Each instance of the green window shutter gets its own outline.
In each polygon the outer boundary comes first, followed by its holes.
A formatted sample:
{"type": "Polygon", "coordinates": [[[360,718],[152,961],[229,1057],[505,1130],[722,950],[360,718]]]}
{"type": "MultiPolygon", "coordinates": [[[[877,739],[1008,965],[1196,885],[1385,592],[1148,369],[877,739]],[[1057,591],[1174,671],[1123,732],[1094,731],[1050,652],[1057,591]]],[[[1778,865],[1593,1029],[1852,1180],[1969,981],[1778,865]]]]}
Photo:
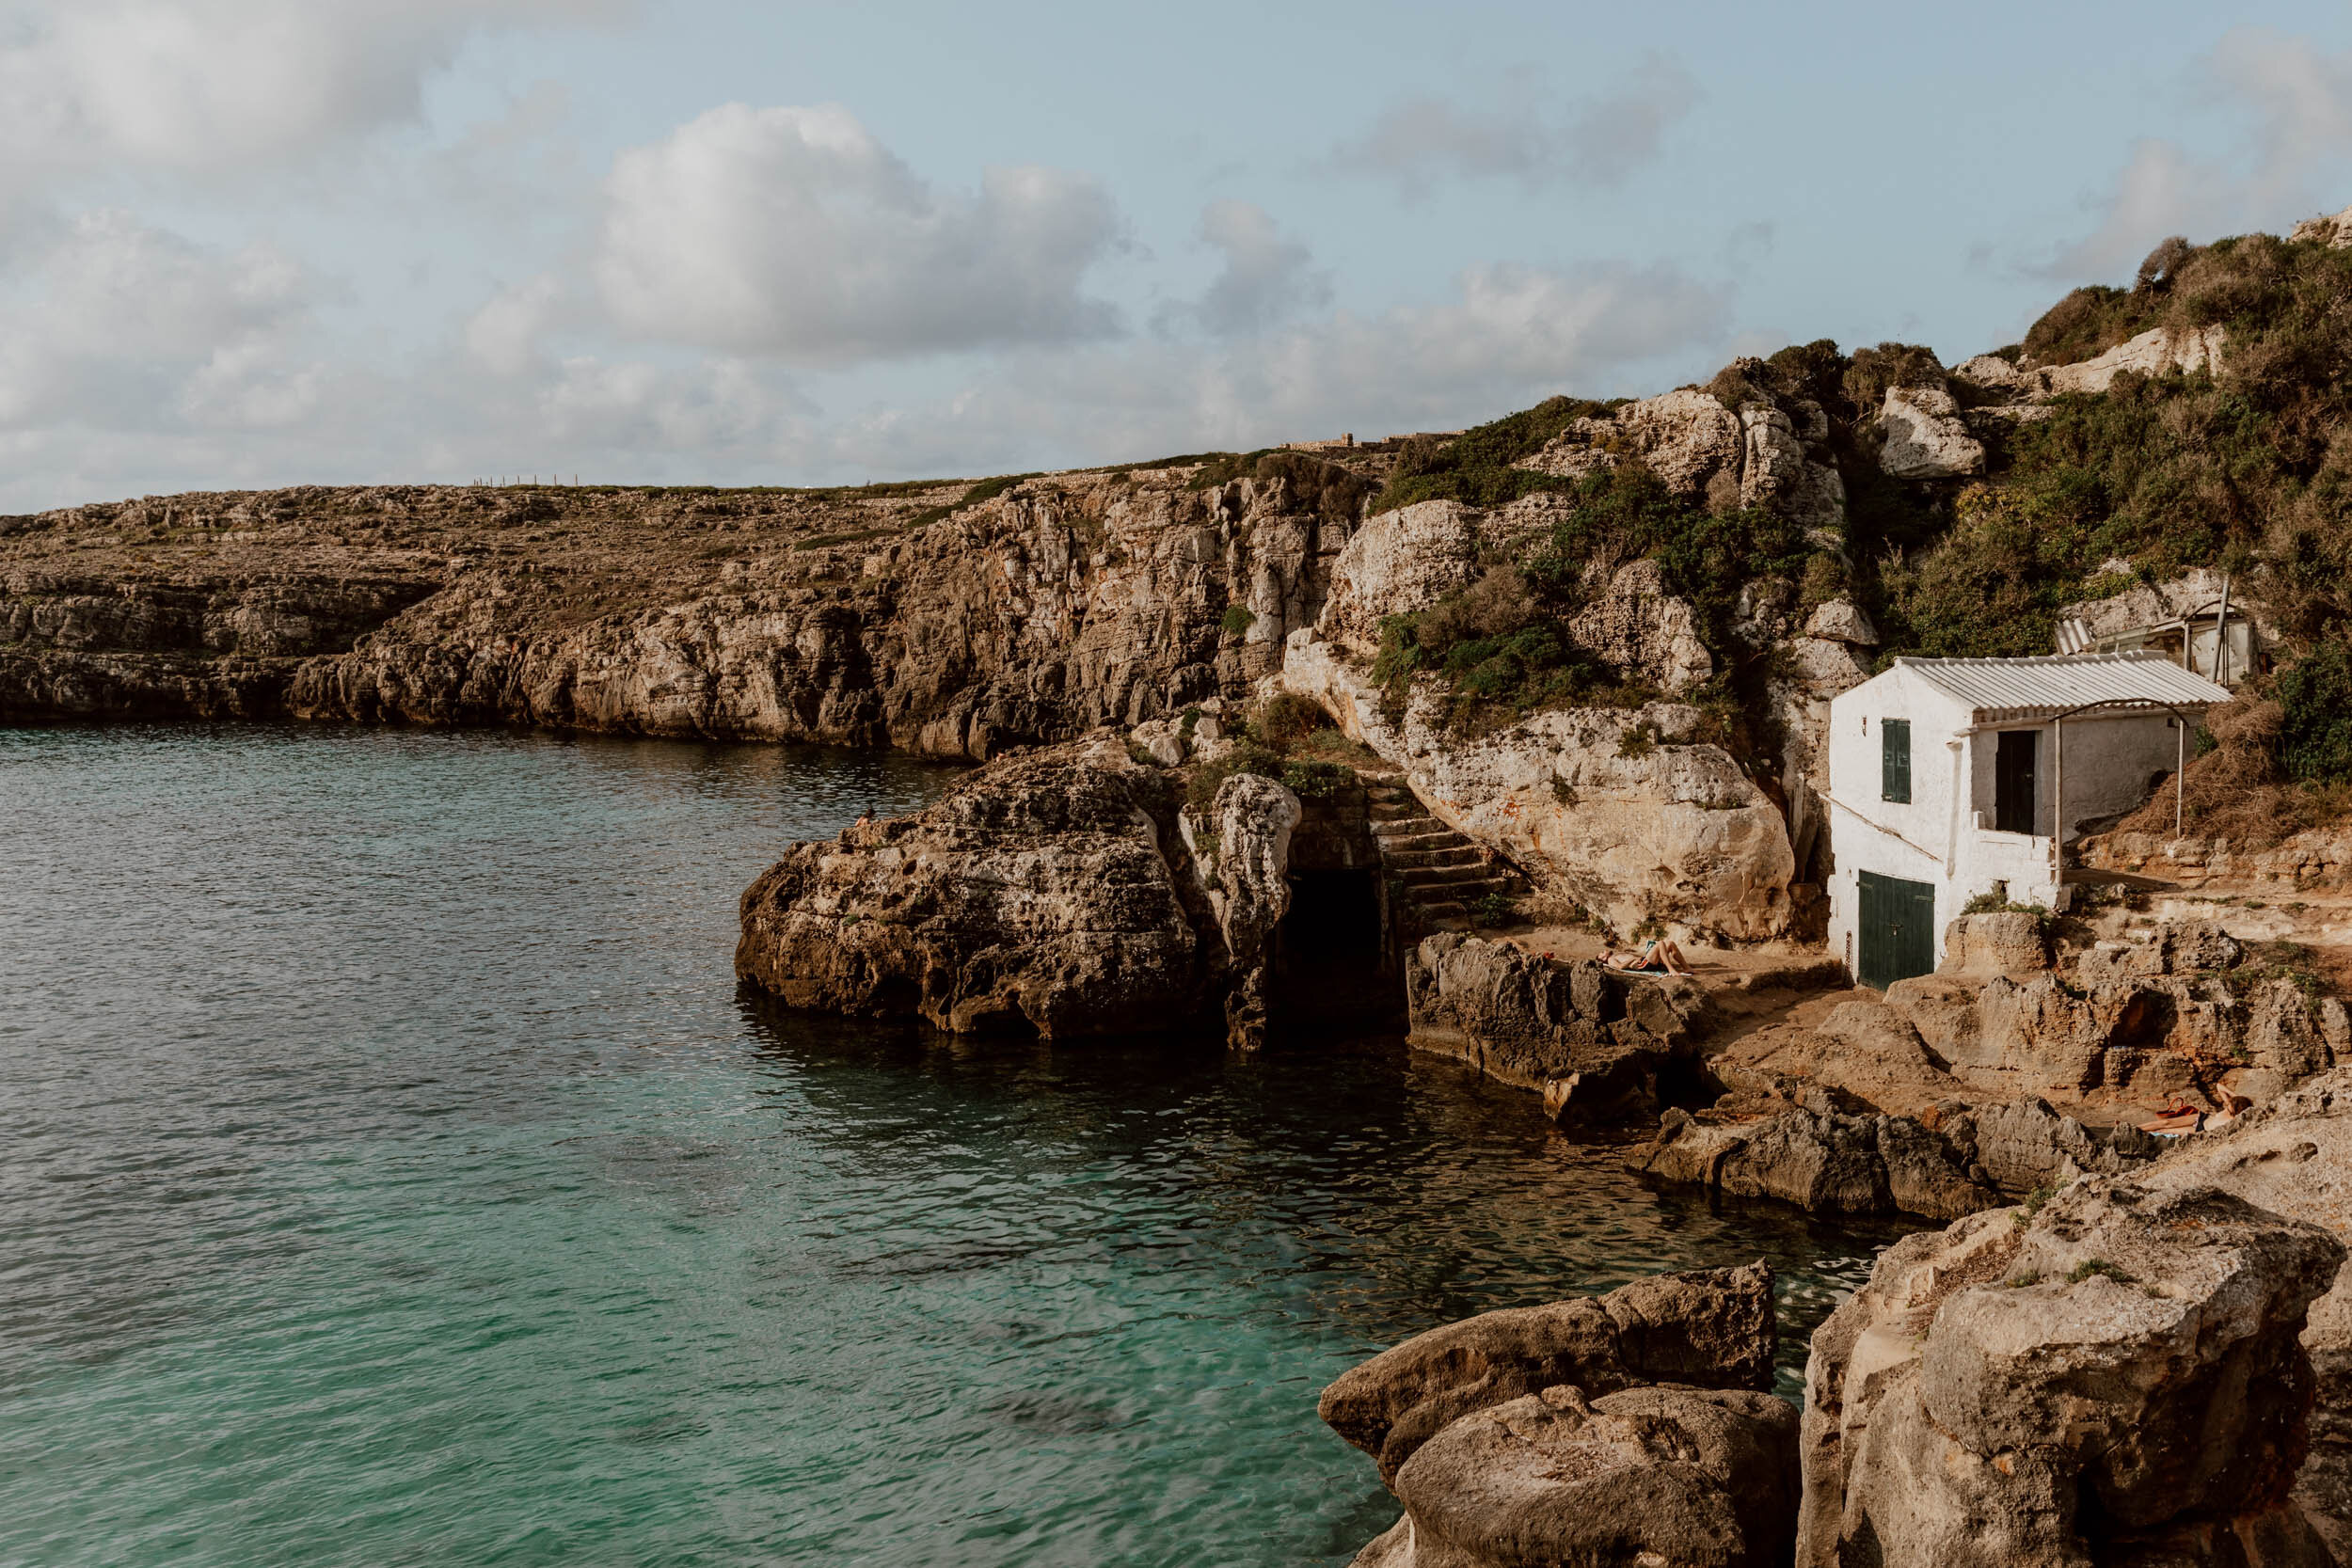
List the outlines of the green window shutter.
{"type": "Polygon", "coordinates": [[[1882,720],[1883,753],[1883,800],[1908,803],[1912,799],[1911,762],[1911,722],[1903,720],[1882,720]]]}

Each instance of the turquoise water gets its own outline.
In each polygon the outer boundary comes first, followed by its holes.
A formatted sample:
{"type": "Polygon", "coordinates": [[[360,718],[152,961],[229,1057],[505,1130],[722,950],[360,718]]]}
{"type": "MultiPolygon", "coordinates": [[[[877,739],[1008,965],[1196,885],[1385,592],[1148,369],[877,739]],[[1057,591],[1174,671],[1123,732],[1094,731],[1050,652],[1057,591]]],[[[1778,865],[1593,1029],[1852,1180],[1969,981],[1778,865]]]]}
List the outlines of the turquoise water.
{"type": "Polygon", "coordinates": [[[1770,1209],[1723,1214],[1653,1194],[1543,1128],[1530,1101],[1383,1043],[1314,1038],[1252,1062],[1200,1045],[977,1046],[778,1015],[738,992],[729,971],[736,895],[785,842],[930,798],[949,776],[900,761],[788,750],[468,735],[166,727],[0,732],[0,1560],[24,1564],[1290,1564],[1340,1560],[1394,1516],[1367,1463],[1313,1419],[1320,1385],[1358,1357],[1438,1321],[1679,1267],[1770,1257],[1788,1275],[1788,1322],[1808,1328],[1883,1238],[1770,1209]]]}

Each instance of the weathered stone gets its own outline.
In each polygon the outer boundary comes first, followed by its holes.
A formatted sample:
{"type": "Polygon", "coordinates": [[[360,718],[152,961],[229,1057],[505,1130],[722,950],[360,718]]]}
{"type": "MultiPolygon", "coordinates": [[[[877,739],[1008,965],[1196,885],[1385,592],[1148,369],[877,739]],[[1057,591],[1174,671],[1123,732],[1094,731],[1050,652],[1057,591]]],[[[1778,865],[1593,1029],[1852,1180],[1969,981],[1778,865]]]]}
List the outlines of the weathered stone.
{"type": "Polygon", "coordinates": [[[1537,471],[1573,478],[1612,467],[1628,458],[1638,459],[1677,493],[1690,499],[1704,498],[1709,479],[1721,471],[1738,472],[1745,442],[1740,418],[1711,395],[1690,388],[1626,404],[1608,419],[1581,420],[1524,466],[1537,471]]]}
{"type": "Polygon", "coordinates": [[[1447,824],[1502,854],[1563,901],[1577,903],[1627,930],[1650,918],[1737,938],[1771,936],[1785,925],[1792,855],[1780,812],[1723,749],[1696,738],[1700,714],[1682,705],[1658,703],[1637,709],[1567,709],[1536,713],[1516,725],[1470,739],[1446,733],[1437,694],[1419,689],[1396,717],[1362,670],[1345,661],[1332,643],[1303,635],[1292,639],[1281,679],[1289,689],[1315,699],[1347,734],[1404,768],[1416,793],[1447,824]]]}
{"type": "MultiPolygon", "coordinates": [[[[1188,1021],[1216,1000],[1215,983],[1232,972],[1215,923],[1197,928],[1168,856],[1178,850],[1170,777],[1127,758],[1121,738],[1106,731],[1090,743],[1005,760],[983,770],[926,811],[900,820],[858,823],[834,842],[796,845],[743,895],[737,971],[792,1006],[863,1016],[919,1016],[956,1033],[1025,1027],[1047,1037],[1161,1029],[1188,1021]]],[[[1239,938],[1261,931],[1276,887],[1261,887],[1263,855],[1255,853],[1226,894],[1239,938]]]]}
{"type": "Polygon", "coordinates": [[[1945,959],[1939,967],[1941,973],[1959,974],[2023,974],[2047,969],[2050,959],[2041,917],[2025,911],[2000,911],[1956,917],[1947,927],[1945,959]]]}
{"type": "Polygon", "coordinates": [[[1620,567],[1611,578],[1606,592],[1569,620],[1566,630],[1573,641],[1631,677],[1669,694],[1677,694],[1710,678],[1714,662],[1699,636],[1694,612],[1687,602],[1667,593],[1658,563],[1645,558],[1620,567]]]}
{"type": "Polygon", "coordinates": [[[1424,1332],[1353,1368],[1325,1389],[1318,1407],[1323,1419],[1351,1444],[1377,1459],[1384,1482],[1394,1485],[1399,1469],[1422,1445],[1464,1415],[1567,1383],[1595,1397],[1647,1383],[1675,1382],[1708,1387],[1764,1389],[1770,1384],[1775,1338],[1772,1271],[1761,1262],[1741,1268],[1690,1272],[1642,1280],[1606,1295],[1489,1312],[1424,1332]]]}
{"type": "Polygon", "coordinates": [[[1939,387],[1889,387],[1877,416],[1882,436],[1879,460],[1883,472],[1899,479],[1941,479],[1983,473],[1986,458],[1983,445],[1968,433],[1952,395],[1939,387]]]}
{"type": "Polygon", "coordinates": [[[1817,1332],[1808,1369],[1799,1563],[1822,1566],[1853,1560],[1971,1565],[2112,1561],[2243,1563],[2252,1540],[2272,1544],[2264,1562],[2321,1562],[2285,1496],[2301,1455],[2312,1395],[2310,1365],[2295,1336],[2345,1256],[2342,1244],[2321,1228],[2267,1212],[2208,1186],[2169,1192],[2109,1180],[2075,1183],[2026,1221],[1998,1212],[1965,1218],[1938,1236],[1914,1237],[1883,1256],[1870,1280],[1817,1332]]]}
{"type": "Polygon", "coordinates": [[[1848,599],[1836,599],[1818,606],[1807,620],[1804,631],[1804,637],[1866,647],[1875,647],[1880,643],[1877,631],[1866,613],[1848,599]]]}
{"type": "Polygon", "coordinates": [[[1634,1568],[1653,1564],[1705,1564],[1729,1568],[1768,1568],[1785,1560],[1793,1538],[1797,1500],[1796,1412],[1785,1402],[1760,1392],[1654,1387],[1630,1389],[1590,1399],[1578,1387],[1557,1386],[1456,1419],[1414,1454],[1395,1478],[1406,1517],[1355,1561],[1401,1568],[1519,1568],[1532,1563],[1589,1564],[1596,1568],[1634,1568]]]}

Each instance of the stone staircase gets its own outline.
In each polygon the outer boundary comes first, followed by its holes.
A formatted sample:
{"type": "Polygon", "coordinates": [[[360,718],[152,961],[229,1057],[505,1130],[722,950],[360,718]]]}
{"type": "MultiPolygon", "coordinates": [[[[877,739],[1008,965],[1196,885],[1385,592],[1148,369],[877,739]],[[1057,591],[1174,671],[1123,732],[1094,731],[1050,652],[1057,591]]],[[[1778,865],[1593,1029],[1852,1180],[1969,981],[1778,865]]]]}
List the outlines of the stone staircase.
{"type": "Polygon", "coordinates": [[[1391,885],[1401,890],[1400,907],[1392,912],[1400,921],[1424,930],[1462,930],[1473,927],[1472,908],[1491,895],[1514,895],[1526,890],[1522,879],[1469,838],[1431,815],[1402,776],[1363,776],[1370,826],[1391,885]]]}

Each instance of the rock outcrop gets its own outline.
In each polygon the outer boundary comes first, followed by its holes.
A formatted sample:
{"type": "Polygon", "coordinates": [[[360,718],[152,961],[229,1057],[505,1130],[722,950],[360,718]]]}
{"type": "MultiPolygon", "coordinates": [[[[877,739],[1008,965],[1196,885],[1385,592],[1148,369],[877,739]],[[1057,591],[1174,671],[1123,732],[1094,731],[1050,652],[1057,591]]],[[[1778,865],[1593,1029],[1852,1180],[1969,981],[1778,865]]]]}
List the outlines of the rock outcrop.
{"type": "Polygon", "coordinates": [[[1948,479],[1982,474],[1987,454],[1981,442],[1969,433],[1953,396],[1941,386],[1899,386],[1888,388],[1878,414],[1880,467],[1891,477],[1909,480],[1948,479]]]}
{"type": "Polygon", "coordinates": [[[1383,695],[1335,644],[1301,632],[1291,640],[1281,679],[1288,689],[1317,701],[1347,734],[1402,768],[1416,793],[1444,822],[1528,871],[1561,902],[1578,904],[1624,930],[1652,919],[1739,939],[1770,937],[1785,926],[1793,860],[1782,814],[1724,750],[1699,737],[1702,716],[1689,705],[1656,702],[1636,709],[1562,709],[1534,714],[1513,726],[1471,738],[1445,733],[1436,694],[1417,689],[1392,717],[1383,695]]]}
{"type": "Polygon", "coordinates": [[[1994,1211],[1899,1243],[1816,1334],[1808,1368],[1798,1563],[1814,1568],[1858,1561],[2004,1568],[2016,1563],[2313,1563],[2329,1560],[2288,1496],[2308,1445],[2314,1381],[2300,1336],[2311,1305],[2333,1280],[2345,1250],[2327,1229],[2268,1212],[2210,1186],[2165,1188],[2104,1178],[2075,1183],[2037,1211],[1994,1211]]]}
{"type": "Polygon", "coordinates": [[[2064,365],[2038,366],[1987,354],[1956,366],[1952,375],[1980,391],[2010,402],[2040,403],[2062,395],[2094,395],[2108,391],[2117,376],[2126,372],[2149,377],[2219,369],[2227,329],[2217,325],[2180,332],[2155,327],[2090,358],[2064,365]]]}
{"type": "Polygon", "coordinates": [[[1704,1026],[1704,995],[1688,976],[1629,976],[1591,961],[1565,963],[1530,955],[1510,944],[1446,932],[1422,941],[1407,966],[1411,1037],[1415,1048],[1462,1059],[1500,1081],[1542,1092],[1554,1119],[1614,1127],[1637,1122],[1659,1113],[1661,1080],[1692,1061],[1704,1026]]]}
{"type": "Polygon", "coordinates": [[[1359,1568],[1480,1568],[1534,1561],[1620,1563],[1656,1561],[1764,1565],[1785,1560],[1796,1515],[1795,1411],[1768,1393],[1775,1338],[1772,1272],[1761,1264],[1647,1278],[1602,1296],[1496,1311],[1430,1330],[1351,1370],[1324,1391],[1320,1413],[1343,1437],[1374,1456],[1406,1515],[1356,1559],[1359,1568]]]}
{"type": "Polygon", "coordinates": [[[1025,1028],[1045,1037],[1166,1030],[1226,1008],[1236,1044],[1253,1045],[1263,1019],[1261,975],[1266,941],[1286,906],[1285,853],[1300,805],[1279,784],[1246,774],[1226,781],[1214,803],[1219,851],[1198,859],[1184,847],[1173,776],[1131,761],[1118,736],[1105,732],[1087,742],[999,760],[914,817],[856,824],[833,842],[796,845],[743,895],[737,972],[792,1006],[866,1017],[915,1016],[958,1034],[1025,1028]]]}
{"type": "Polygon", "coordinates": [[[1681,498],[1721,505],[1754,506],[1772,510],[1829,539],[1842,539],[1845,520],[1845,484],[1828,452],[1829,420],[1819,404],[1800,400],[1794,414],[1770,404],[1750,402],[1732,409],[1711,392],[1688,388],[1620,405],[1607,415],[1581,419],[1520,467],[1559,477],[1579,478],[1629,462],[1640,462],[1681,498]]]}
{"type": "Polygon", "coordinates": [[[1454,1420],[1406,1463],[1393,1485],[1406,1515],[1353,1560],[1354,1568],[1518,1568],[1532,1563],[1618,1565],[1706,1564],[1712,1568],[1772,1568],[1785,1561],[1794,1531],[1799,1488],[1796,1411],[1769,1393],[1645,1386],[1589,1400],[1575,1386],[1558,1386],[1454,1420]]]}

